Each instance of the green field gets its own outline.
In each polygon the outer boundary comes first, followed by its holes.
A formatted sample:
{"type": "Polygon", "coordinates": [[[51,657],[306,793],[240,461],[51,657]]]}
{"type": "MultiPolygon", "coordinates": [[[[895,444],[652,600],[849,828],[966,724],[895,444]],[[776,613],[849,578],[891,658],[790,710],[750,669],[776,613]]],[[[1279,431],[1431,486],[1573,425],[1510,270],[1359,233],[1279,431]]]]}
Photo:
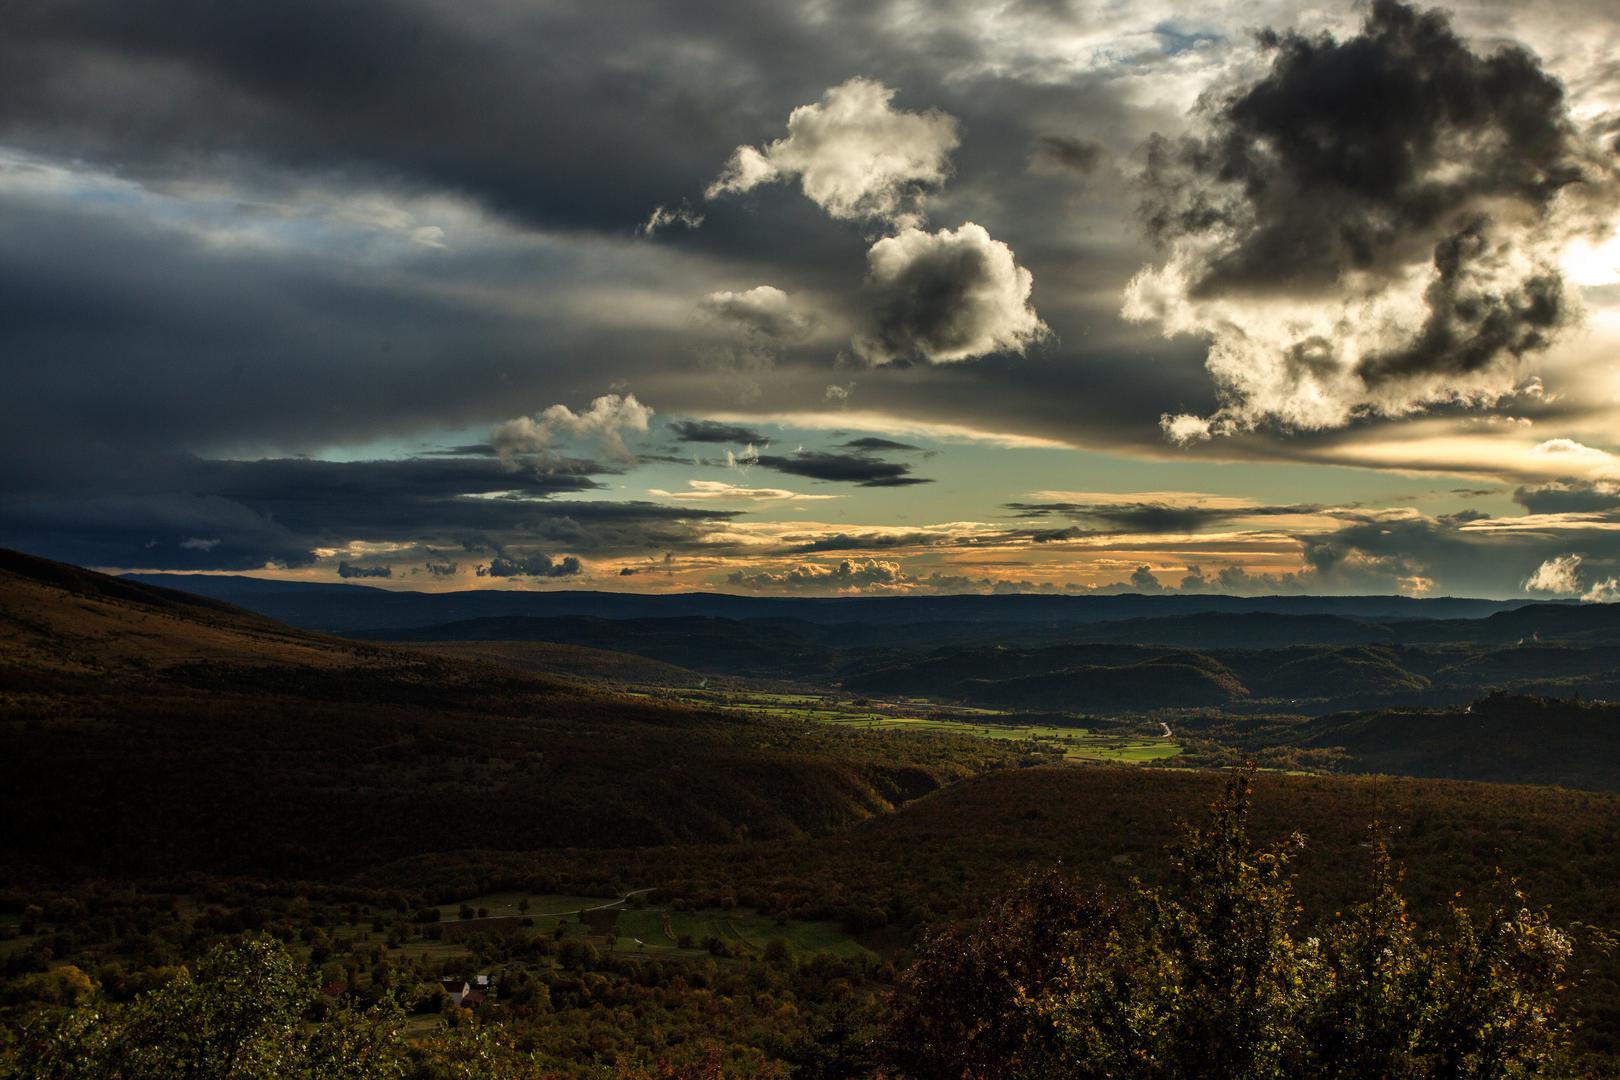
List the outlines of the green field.
{"type": "Polygon", "coordinates": [[[1017,715],[989,709],[942,705],[909,699],[894,701],[871,699],[852,700],[833,695],[731,691],[689,691],[680,696],[694,704],[780,720],[824,723],[860,730],[947,734],[1025,743],[1042,752],[1061,754],[1062,760],[1078,763],[1104,762],[1134,764],[1150,763],[1178,756],[1183,748],[1171,738],[1138,733],[1099,732],[1080,727],[1017,723],[1017,715]]]}

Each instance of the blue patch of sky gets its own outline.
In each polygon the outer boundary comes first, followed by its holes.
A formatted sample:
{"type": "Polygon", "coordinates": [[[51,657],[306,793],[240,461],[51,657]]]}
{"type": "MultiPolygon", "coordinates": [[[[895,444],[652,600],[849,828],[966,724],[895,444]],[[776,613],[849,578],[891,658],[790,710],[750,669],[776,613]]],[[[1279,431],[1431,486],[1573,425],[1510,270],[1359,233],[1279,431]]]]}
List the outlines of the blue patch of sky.
{"type": "Polygon", "coordinates": [[[1210,45],[1219,44],[1226,40],[1224,36],[1210,31],[1181,28],[1167,21],[1153,27],[1153,33],[1159,38],[1162,52],[1168,56],[1174,56],[1210,45]]]}

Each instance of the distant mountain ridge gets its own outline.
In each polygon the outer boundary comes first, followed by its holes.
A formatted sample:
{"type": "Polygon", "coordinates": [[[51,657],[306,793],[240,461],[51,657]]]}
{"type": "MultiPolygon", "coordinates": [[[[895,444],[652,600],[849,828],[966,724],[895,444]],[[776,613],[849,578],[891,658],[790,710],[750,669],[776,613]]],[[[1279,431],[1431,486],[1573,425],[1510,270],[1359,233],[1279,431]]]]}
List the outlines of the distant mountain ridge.
{"type": "Polygon", "coordinates": [[[1535,601],[1389,596],[1240,596],[1188,594],[1047,595],[1043,594],[813,597],[749,596],[719,593],[643,594],[570,590],[548,591],[479,590],[436,593],[388,590],[372,586],[272,581],[245,576],[174,574],[130,574],[128,580],[182,590],[223,600],[301,627],[329,631],[401,629],[480,618],[588,616],[613,619],[675,617],[746,619],[790,619],[816,623],[864,623],[877,625],[947,622],[1082,624],[1206,613],[1320,615],[1370,619],[1476,619],[1530,605],[1535,601]]]}

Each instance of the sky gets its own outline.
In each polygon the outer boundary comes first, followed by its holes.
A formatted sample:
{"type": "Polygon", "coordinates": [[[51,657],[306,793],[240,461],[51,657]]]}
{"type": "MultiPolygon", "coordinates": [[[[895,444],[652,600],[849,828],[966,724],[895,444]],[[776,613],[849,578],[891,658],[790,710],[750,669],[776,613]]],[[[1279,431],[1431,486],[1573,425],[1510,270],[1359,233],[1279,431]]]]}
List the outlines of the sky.
{"type": "Polygon", "coordinates": [[[818,594],[1026,592],[1383,593],[1620,600],[1620,10],[1608,0],[1408,4],[1077,0],[823,0],[669,3],[646,0],[281,0],[13,0],[0,6],[0,545],[107,570],[222,572],[424,590],[491,588],[818,594]]]}

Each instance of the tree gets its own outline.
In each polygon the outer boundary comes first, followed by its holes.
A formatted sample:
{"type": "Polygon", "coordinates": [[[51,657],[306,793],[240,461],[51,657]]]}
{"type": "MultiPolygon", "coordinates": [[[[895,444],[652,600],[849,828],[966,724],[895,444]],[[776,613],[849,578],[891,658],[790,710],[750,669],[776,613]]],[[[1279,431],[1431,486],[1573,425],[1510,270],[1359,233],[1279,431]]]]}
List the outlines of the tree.
{"type": "Polygon", "coordinates": [[[275,1080],[282,1077],[335,1078],[339,1080],[392,1080],[404,1074],[403,1014],[390,998],[362,1012],[340,1003],[321,1024],[305,1025],[304,1017],[319,996],[313,981],[277,941],[268,937],[252,937],[217,947],[200,961],[195,974],[182,967],[171,980],[122,1007],[95,999],[67,1012],[45,1016],[25,1030],[20,1052],[5,1075],[55,1080],[275,1080]]]}
{"type": "Polygon", "coordinates": [[[1454,901],[1447,933],[1425,933],[1413,924],[1398,890],[1399,877],[1382,842],[1375,843],[1368,900],[1302,938],[1288,865],[1300,838],[1257,849],[1245,832],[1253,770],[1235,772],[1202,827],[1187,827],[1173,855],[1173,874],[1164,889],[1136,885],[1123,903],[1086,893],[1059,871],[1036,873],[1001,901],[977,927],[942,934],[924,946],[898,991],[886,1041],[886,1058],[901,1074],[922,1080],[1006,1080],[1043,1076],[1172,1078],[1196,1076],[1222,1080],[1424,1078],[1455,1080],[1538,1075],[1558,1058],[1568,1039],[1555,1007],[1570,950],[1567,937],[1508,883],[1482,916],[1454,901]]]}

